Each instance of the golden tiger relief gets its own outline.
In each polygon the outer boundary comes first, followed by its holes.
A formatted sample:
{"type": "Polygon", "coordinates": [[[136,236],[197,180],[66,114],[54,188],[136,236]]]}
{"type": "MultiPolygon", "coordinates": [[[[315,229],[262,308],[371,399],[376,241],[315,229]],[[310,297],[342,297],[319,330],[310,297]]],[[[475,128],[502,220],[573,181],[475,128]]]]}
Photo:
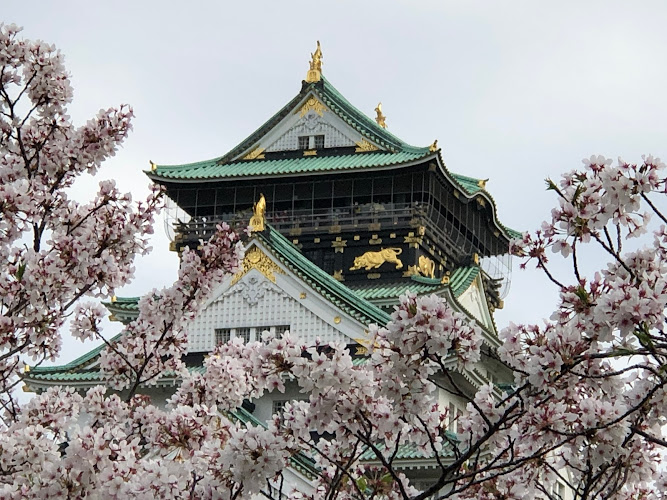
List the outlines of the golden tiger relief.
{"type": "Polygon", "coordinates": [[[396,264],[396,269],[400,269],[404,266],[398,257],[402,252],[402,248],[384,248],[379,251],[369,251],[354,259],[354,264],[349,270],[357,270],[363,268],[366,270],[376,269],[386,262],[396,264]]]}

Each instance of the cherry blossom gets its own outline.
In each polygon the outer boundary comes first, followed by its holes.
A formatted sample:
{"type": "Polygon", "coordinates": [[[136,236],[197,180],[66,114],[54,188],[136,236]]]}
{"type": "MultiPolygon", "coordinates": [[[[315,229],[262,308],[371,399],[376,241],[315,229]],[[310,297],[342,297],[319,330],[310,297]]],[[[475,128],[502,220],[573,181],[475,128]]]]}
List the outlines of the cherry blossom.
{"type": "Polygon", "coordinates": [[[105,311],[99,303],[132,278],[134,256],[148,252],[148,238],[163,195],[157,188],[142,202],[120,192],[112,181],[102,181],[88,204],[71,200],[66,193],[81,173],[95,173],[103,161],[113,155],[131,129],[132,110],[127,105],[103,111],[81,127],[74,127],[66,113],[73,93],[61,54],[49,44],[21,39],[16,26],[0,26],[0,288],[0,498],[323,498],[393,499],[454,498],[509,499],[560,498],[561,491],[576,499],[661,499],[667,486],[664,474],[667,343],[664,312],[667,301],[667,220],[659,208],[667,189],[662,161],[648,155],[637,165],[593,155],[583,161],[583,167],[547,184],[558,204],[539,230],[512,241],[511,252],[538,266],[560,293],[553,315],[541,325],[510,325],[499,334],[501,343],[440,297],[403,296],[388,325],[370,325],[369,356],[359,362],[343,343],[304,342],[291,334],[244,344],[238,338],[215,348],[204,361],[205,373],[189,372],[181,361],[186,349],[186,327],[224,277],[237,271],[244,252],[240,235],[222,223],[212,238],[182,252],[178,279],[172,286],[148,292],[139,303],[140,315],[116,338],[107,338],[100,324],[105,311]],[[79,340],[97,339],[106,343],[99,362],[107,384],[85,392],[52,387],[20,406],[14,395],[24,376],[24,363],[38,364],[59,356],[64,325],[71,316],[70,333],[79,340]],[[264,424],[244,417],[243,402],[286,390],[288,384],[296,385],[304,397],[264,424]],[[410,450],[430,463],[437,475],[423,492],[411,484],[397,458],[399,450],[410,450]],[[140,393],[166,373],[182,381],[164,408],[140,393]],[[294,491],[284,480],[297,461],[310,464],[315,472],[309,488],[294,491]],[[583,251],[603,252],[598,269],[580,267],[583,251]],[[494,362],[505,381],[482,379],[478,368],[494,362]],[[467,401],[466,411],[455,415],[443,404],[447,396],[467,401]],[[548,259],[566,258],[572,274],[555,274],[548,259]]]}

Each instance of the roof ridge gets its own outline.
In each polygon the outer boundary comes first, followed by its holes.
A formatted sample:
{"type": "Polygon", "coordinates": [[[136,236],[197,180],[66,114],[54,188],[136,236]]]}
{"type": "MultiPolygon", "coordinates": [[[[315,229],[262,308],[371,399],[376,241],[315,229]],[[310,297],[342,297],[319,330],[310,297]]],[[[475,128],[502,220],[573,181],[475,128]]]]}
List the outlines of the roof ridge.
{"type": "Polygon", "coordinates": [[[367,319],[382,325],[386,324],[390,319],[389,315],[378,307],[359,296],[352,290],[338,281],[307,259],[292,243],[269,224],[267,222],[265,231],[256,233],[267,243],[272,250],[278,253],[300,271],[308,276],[321,286],[325,287],[329,293],[335,295],[338,300],[344,302],[348,308],[355,310],[367,319]]]}
{"type": "MultiPolygon", "coordinates": [[[[28,373],[33,374],[37,374],[71,370],[91,360],[101,353],[101,352],[107,345],[104,341],[101,344],[86,353],[67,363],[62,365],[49,366],[43,367],[44,366],[31,367],[28,373]]],[[[122,334],[122,332],[109,339],[108,342],[114,342],[118,340],[122,334]]]]}
{"type": "Polygon", "coordinates": [[[345,111],[355,119],[361,127],[367,130],[359,130],[359,126],[355,127],[359,132],[365,132],[369,139],[383,142],[387,145],[392,146],[404,152],[421,152],[429,149],[429,147],[417,147],[409,144],[379,125],[371,118],[361,111],[346,99],[343,94],[339,91],[322,74],[321,81],[322,81],[321,92],[317,86],[314,91],[321,97],[327,97],[345,109],[341,110],[332,107],[330,103],[326,103],[339,117],[343,118],[341,111],[345,111]]]}

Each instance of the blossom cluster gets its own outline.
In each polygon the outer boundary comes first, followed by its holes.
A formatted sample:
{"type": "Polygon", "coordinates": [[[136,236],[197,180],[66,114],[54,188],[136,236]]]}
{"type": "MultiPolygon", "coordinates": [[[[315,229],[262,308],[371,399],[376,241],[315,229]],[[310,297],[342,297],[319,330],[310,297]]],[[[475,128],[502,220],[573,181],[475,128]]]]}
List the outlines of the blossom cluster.
{"type": "Polygon", "coordinates": [[[73,93],[58,50],[48,44],[20,39],[15,26],[0,26],[0,345],[0,498],[271,498],[325,498],[422,499],[434,495],[456,498],[506,499],[561,498],[555,484],[563,484],[574,498],[660,499],[667,487],[661,468],[665,445],[667,339],[665,335],[667,228],[655,228],[651,246],[625,251],[624,245],[647,233],[651,216],[667,223],[654,198],[665,194],[664,163],[649,155],[639,166],[595,156],[585,160],[583,170],[566,174],[558,185],[549,181],[559,203],[541,229],[513,242],[514,252],[537,264],[560,290],[560,304],[544,325],[511,325],[501,332],[502,344],[439,297],[403,296],[388,325],[370,325],[369,357],[356,360],[342,343],[304,343],[289,333],[246,344],[238,338],[215,348],[204,360],[205,373],[189,372],[181,361],[187,345],[186,326],[222,278],[236,271],[244,253],[237,234],[222,223],[211,240],[183,251],[178,279],[171,287],[150,292],[139,302],[139,316],[118,339],[105,339],[100,325],[105,310],[91,299],[108,298],[133,275],[132,258],[148,250],[148,237],[163,194],[157,189],[139,204],[105,180],[89,204],[68,199],[67,191],[82,172],[94,173],[129,133],[132,109],[126,106],[105,111],[81,127],[74,127],[65,112],[73,93]],[[84,392],[52,387],[20,406],[12,393],[23,378],[24,359],[51,360],[59,353],[62,327],[70,314],[72,335],[82,340],[97,338],[107,343],[98,364],[110,388],[96,387],[84,392]],[[290,403],[266,425],[251,420],[239,407],[272,391],[284,392],[289,384],[297,386],[305,399],[290,403]],[[398,451],[408,450],[435,470],[437,478],[422,492],[410,484],[398,451]],[[316,475],[308,490],[284,490],[285,473],[297,460],[314,464],[316,475]],[[183,381],[163,408],[140,392],[166,374],[183,381]],[[579,267],[579,254],[594,245],[610,257],[608,265],[589,273],[579,267]],[[573,277],[558,277],[549,268],[548,251],[571,261],[573,277]],[[507,379],[479,384],[478,366],[492,362],[507,379]],[[444,394],[468,400],[466,413],[454,416],[442,404],[444,394]]]}

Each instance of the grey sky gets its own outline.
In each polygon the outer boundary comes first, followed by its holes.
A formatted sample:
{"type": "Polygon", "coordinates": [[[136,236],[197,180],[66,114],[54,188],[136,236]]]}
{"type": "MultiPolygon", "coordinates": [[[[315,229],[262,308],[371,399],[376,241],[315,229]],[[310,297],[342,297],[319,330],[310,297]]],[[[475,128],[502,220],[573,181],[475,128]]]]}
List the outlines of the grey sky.
{"type": "MultiPolygon", "coordinates": [[[[122,188],[141,198],[146,194],[148,159],[164,164],[192,162],[221,155],[246,137],[299,91],[316,39],[322,41],[324,75],[356,106],[371,116],[381,100],[390,131],[413,145],[427,145],[437,138],[450,171],[490,180],[487,187],[495,199],[501,222],[519,230],[536,228],[548,214],[555,198],[544,190],[544,179],[580,166],[581,158],[597,153],[637,162],[643,153],[666,157],[667,5],[663,2],[408,1],[326,2],[287,1],[235,2],[183,2],[159,1],[70,2],[3,1],[2,20],[25,26],[23,36],[53,43],[64,52],[75,90],[75,100],[70,109],[74,121],[81,124],[100,108],[129,102],[135,109],[134,131],[119,154],[104,166],[99,178],[114,177],[122,188]]],[[[554,309],[555,293],[539,274],[519,271],[516,264],[506,307],[496,315],[497,323],[537,321],[554,309]]],[[[137,279],[118,295],[140,295],[155,286],[164,286],[176,276],[177,258],[168,248],[161,222],[157,227],[153,254],[137,262],[137,279]]],[[[67,340],[62,359],[67,362],[89,348],[67,340]]],[[[93,188],[97,181],[88,179],[78,186],[80,194],[93,188]]]]}

